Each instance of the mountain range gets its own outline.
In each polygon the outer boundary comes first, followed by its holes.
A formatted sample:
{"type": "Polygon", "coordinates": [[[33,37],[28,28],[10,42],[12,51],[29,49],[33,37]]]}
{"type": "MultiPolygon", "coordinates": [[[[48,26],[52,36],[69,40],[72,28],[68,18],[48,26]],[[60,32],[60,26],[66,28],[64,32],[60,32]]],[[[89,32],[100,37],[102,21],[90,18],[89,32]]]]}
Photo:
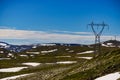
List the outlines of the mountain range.
{"type": "MultiPolygon", "coordinates": [[[[62,43],[46,43],[42,44],[44,43],[40,44],[41,43],[36,44],[24,45],[15,45],[9,44],[5,42],[0,42],[0,48],[1,48],[11,51],[9,52],[13,52],[17,53],[22,51],[27,50],[34,48],[37,48],[39,46],[56,46],[54,45],[59,46],[87,46],[89,45],[76,44],[62,43]]],[[[114,40],[110,40],[100,43],[103,45],[101,46],[108,47],[114,47],[118,46],[119,48],[120,44],[120,41],[114,40]]]]}

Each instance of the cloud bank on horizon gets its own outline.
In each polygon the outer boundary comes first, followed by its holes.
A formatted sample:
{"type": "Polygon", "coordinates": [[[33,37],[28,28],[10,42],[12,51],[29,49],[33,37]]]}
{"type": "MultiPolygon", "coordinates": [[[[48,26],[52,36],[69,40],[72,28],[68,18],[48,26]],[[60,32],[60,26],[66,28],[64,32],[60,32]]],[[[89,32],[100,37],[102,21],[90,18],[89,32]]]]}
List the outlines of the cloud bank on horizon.
{"type": "MultiPolygon", "coordinates": [[[[40,31],[24,30],[10,29],[4,28],[6,29],[0,29],[0,39],[9,43],[16,44],[24,44],[39,43],[71,43],[86,44],[90,44],[94,42],[94,35],[90,32],[78,32],[62,31],[57,30],[49,31],[40,31]]],[[[102,41],[108,40],[114,37],[114,36],[107,35],[103,35],[101,38],[102,41]]]]}

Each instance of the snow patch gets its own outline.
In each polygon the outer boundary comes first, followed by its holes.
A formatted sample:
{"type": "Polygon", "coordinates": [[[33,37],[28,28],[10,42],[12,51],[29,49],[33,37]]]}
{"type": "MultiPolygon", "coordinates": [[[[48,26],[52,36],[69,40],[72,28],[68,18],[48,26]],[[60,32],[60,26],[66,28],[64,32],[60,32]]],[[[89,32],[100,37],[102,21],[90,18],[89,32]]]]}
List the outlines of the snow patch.
{"type": "Polygon", "coordinates": [[[25,52],[28,54],[39,54],[41,52],[25,52]]]}
{"type": "Polygon", "coordinates": [[[4,43],[0,43],[0,45],[5,46],[6,46],[8,45],[4,43]]]}
{"type": "Polygon", "coordinates": [[[12,53],[8,53],[7,57],[12,57],[13,59],[14,55],[12,53]]]}
{"type": "Polygon", "coordinates": [[[0,53],[4,53],[4,51],[0,51],[0,53]]]}
{"type": "Polygon", "coordinates": [[[23,77],[34,74],[32,73],[28,74],[25,74],[14,76],[4,78],[0,79],[1,80],[13,80],[17,78],[23,77]]]}
{"type": "Polygon", "coordinates": [[[49,53],[57,51],[59,49],[52,49],[54,50],[42,51],[40,52],[42,53],[49,53]]]}
{"type": "Polygon", "coordinates": [[[94,51],[84,51],[86,52],[76,53],[79,54],[83,54],[94,53],[94,51]]]}
{"type": "Polygon", "coordinates": [[[34,57],[34,55],[29,55],[32,57],[34,57]]]}
{"type": "Polygon", "coordinates": [[[22,65],[32,66],[35,67],[40,65],[42,63],[32,62],[28,62],[26,63],[22,63],[22,65]]]}
{"type": "Polygon", "coordinates": [[[109,43],[105,44],[102,44],[102,46],[107,47],[115,47],[117,46],[113,45],[113,43],[109,43]]]}
{"type": "Polygon", "coordinates": [[[92,59],[94,57],[75,57],[78,58],[88,59],[92,59]]]}
{"type": "Polygon", "coordinates": [[[112,46],[114,44],[112,43],[107,43],[108,46],[112,46]]]}
{"type": "Polygon", "coordinates": [[[6,68],[0,69],[0,72],[19,72],[21,70],[25,68],[29,68],[27,67],[15,67],[13,68],[6,68]]]}
{"type": "Polygon", "coordinates": [[[72,56],[56,56],[56,58],[62,58],[63,57],[64,58],[68,58],[72,56]]]}
{"type": "Polygon", "coordinates": [[[55,46],[57,44],[39,44],[42,46],[55,46]]]}
{"type": "Polygon", "coordinates": [[[68,48],[64,49],[67,51],[70,49],[68,48]]]}
{"type": "Polygon", "coordinates": [[[0,47],[3,48],[7,48],[11,46],[5,43],[0,43],[0,47]]]}
{"type": "Polygon", "coordinates": [[[58,62],[55,63],[59,64],[68,64],[77,63],[77,61],[62,61],[58,62]]]}
{"type": "Polygon", "coordinates": [[[94,79],[97,80],[116,80],[120,78],[120,76],[119,72],[115,72],[117,73],[112,73],[101,77],[94,79]]]}
{"type": "Polygon", "coordinates": [[[19,55],[22,57],[28,57],[28,55],[19,55]]]}
{"type": "Polygon", "coordinates": [[[31,48],[37,48],[37,46],[35,45],[31,48]]]}

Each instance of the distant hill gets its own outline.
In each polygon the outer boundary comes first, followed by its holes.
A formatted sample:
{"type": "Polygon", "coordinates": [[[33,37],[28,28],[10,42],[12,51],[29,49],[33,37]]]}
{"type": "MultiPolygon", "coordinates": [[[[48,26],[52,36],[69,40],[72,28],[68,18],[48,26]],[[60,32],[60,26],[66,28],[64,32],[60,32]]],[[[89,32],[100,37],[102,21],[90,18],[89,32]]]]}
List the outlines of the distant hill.
{"type": "Polygon", "coordinates": [[[12,52],[16,52],[16,53],[27,50],[34,48],[36,48],[40,46],[86,46],[81,44],[76,44],[62,43],[40,43],[27,45],[15,45],[9,44],[5,42],[0,42],[0,48],[3,48],[12,52]]]}
{"type": "MultiPolygon", "coordinates": [[[[84,46],[82,44],[72,44],[72,43],[50,43],[50,44],[54,44],[59,46],[84,46]]],[[[49,43],[48,43],[49,44],[49,43]]]]}
{"type": "Polygon", "coordinates": [[[114,40],[109,40],[104,42],[103,41],[102,46],[109,47],[120,47],[120,41],[114,40]]]}
{"type": "MultiPolygon", "coordinates": [[[[82,46],[80,47],[85,46],[90,46],[88,45],[78,44],[64,43],[41,43],[26,45],[15,45],[9,44],[5,42],[0,42],[0,48],[2,48],[8,50],[8,51],[17,53],[23,51],[28,50],[34,48],[36,48],[40,46],[82,46]]],[[[114,40],[107,40],[109,41],[102,42],[102,46],[107,47],[117,47],[115,46],[120,47],[120,41],[114,40]]],[[[95,44],[90,45],[92,46],[95,44]]]]}
{"type": "Polygon", "coordinates": [[[27,49],[31,49],[32,47],[32,45],[15,45],[9,44],[5,42],[0,42],[0,48],[8,50],[11,52],[19,52],[23,51],[27,49]]]}
{"type": "Polygon", "coordinates": [[[9,44],[5,42],[0,42],[0,48],[6,48],[10,47],[10,44],[9,44]]]}

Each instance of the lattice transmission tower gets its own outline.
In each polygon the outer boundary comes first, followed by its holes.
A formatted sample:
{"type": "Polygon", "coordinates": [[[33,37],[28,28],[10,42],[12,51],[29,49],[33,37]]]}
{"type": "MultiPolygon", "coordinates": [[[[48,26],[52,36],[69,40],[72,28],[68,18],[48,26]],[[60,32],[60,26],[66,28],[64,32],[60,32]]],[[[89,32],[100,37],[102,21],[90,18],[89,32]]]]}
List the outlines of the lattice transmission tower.
{"type": "Polygon", "coordinates": [[[109,27],[107,23],[106,25],[103,21],[101,24],[97,24],[93,22],[92,22],[86,26],[90,26],[91,27],[93,32],[95,36],[95,40],[94,51],[94,58],[97,53],[98,53],[99,56],[101,53],[101,45],[100,38],[103,31],[106,26],[108,27],[109,30],[109,27]],[[99,30],[96,30],[96,26],[97,28],[99,30]]]}

